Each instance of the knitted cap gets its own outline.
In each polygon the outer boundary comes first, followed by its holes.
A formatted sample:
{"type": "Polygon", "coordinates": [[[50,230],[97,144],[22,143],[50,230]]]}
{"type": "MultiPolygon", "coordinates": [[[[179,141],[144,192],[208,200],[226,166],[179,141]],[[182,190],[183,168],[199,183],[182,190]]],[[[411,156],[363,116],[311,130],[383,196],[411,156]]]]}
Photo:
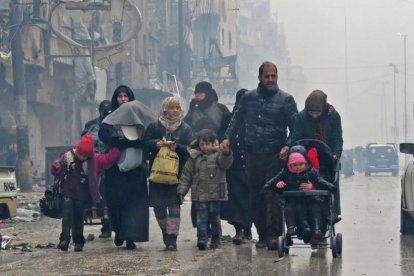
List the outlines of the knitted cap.
{"type": "Polygon", "coordinates": [[[194,93],[201,92],[207,94],[211,94],[213,89],[212,86],[212,84],[206,81],[202,81],[198,83],[197,83],[195,87],[194,93]]]}
{"type": "Polygon", "coordinates": [[[322,112],[326,109],[327,105],[327,96],[323,91],[319,90],[313,90],[309,95],[306,100],[305,104],[305,108],[308,112],[311,111],[322,112]]]}
{"type": "Polygon", "coordinates": [[[297,152],[294,152],[289,155],[288,163],[288,167],[289,166],[293,164],[300,163],[307,163],[307,162],[304,156],[301,154],[297,152]]]}
{"type": "Polygon", "coordinates": [[[82,136],[76,148],[76,152],[81,155],[84,156],[88,157],[92,156],[92,155],[94,151],[94,141],[92,135],[87,134],[83,136],[82,136]]]}

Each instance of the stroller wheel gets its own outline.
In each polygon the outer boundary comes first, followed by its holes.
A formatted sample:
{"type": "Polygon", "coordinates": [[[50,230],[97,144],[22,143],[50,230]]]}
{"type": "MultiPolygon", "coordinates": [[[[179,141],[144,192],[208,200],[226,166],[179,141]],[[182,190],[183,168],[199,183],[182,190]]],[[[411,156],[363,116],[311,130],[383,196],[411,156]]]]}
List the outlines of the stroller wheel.
{"type": "Polygon", "coordinates": [[[277,247],[278,253],[278,255],[280,258],[284,256],[284,252],[285,244],[284,246],[285,240],[286,239],[282,236],[279,236],[278,239],[277,247]]]}
{"type": "Polygon", "coordinates": [[[336,236],[337,241],[338,253],[339,254],[343,253],[342,252],[342,234],[340,233],[339,232],[336,236]]]}
{"type": "Polygon", "coordinates": [[[331,246],[332,254],[333,258],[336,258],[338,255],[338,241],[337,236],[333,236],[332,238],[331,236],[331,246]]]}

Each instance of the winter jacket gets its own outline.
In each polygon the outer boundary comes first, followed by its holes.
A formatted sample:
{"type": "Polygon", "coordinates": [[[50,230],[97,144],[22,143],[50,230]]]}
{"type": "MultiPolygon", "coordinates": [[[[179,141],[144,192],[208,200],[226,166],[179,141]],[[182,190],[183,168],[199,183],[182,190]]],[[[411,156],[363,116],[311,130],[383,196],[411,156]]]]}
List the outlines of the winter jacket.
{"type": "MultiPolygon", "coordinates": [[[[88,180],[88,184],[90,196],[93,204],[97,204],[101,201],[101,197],[99,191],[99,174],[100,170],[104,169],[108,169],[114,165],[119,159],[121,155],[121,151],[115,147],[110,149],[108,153],[104,154],[94,153],[92,157],[87,160],[87,162],[82,162],[82,169],[76,170],[71,170],[70,168],[76,157],[73,150],[69,151],[62,155],[59,161],[61,166],[60,166],[59,170],[52,166],[51,171],[52,175],[56,177],[57,176],[62,173],[62,174],[67,173],[68,175],[72,172],[82,172],[87,174],[88,180]]],[[[69,183],[62,183],[67,185],[71,183],[69,183]]],[[[85,195],[77,195],[82,197],[85,195]]]]}
{"type": "Polygon", "coordinates": [[[292,173],[285,167],[274,177],[268,181],[265,185],[262,190],[263,192],[272,191],[276,191],[280,192],[285,191],[296,191],[301,189],[299,187],[301,183],[307,183],[309,182],[313,184],[315,189],[320,190],[329,190],[333,191],[336,187],[322,178],[319,174],[312,166],[308,166],[308,168],[304,172],[300,173],[292,173]],[[283,181],[287,184],[284,188],[280,189],[277,188],[276,185],[279,181],[283,181]]]}
{"type": "MultiPolygon", "coordinates": [[[[184,122],[183,121],[181,125],[172,134],[177,145],[176,153],[178,154],[179,160],[179,174],[180,176],[183,167],[188,158],[187,146],[191,143],[194,138],[192,132],[192,130],[190,126],[184,122]]],[[[152,167],[153,162],[159,150],[156,146],[157,141],[161,140],[166,134],[166,129],[160,122],[156,122],[149,125],[146,131],[144,138],[144,148],[150,161],[150,167],[152,167]]]]}
{"type": "Polygon", "coordinates": [[[183,120],[189,125],[190,125],[195,133],[203,129],[210,129],[214,131],[220,139],[223,135],[224,131],[227,127],[227,123],[225,119],[229,116],[230,112],[226,106],[215,101],[208,99],[198,102],[193,99],[190,103],[190,108],[188,113],[183,120]]]}
{"type": "Polygon", "coordinates": [[[328,105],[327,110],[316,120],[309,116],[305,109],[296,114],[295,119],[294,129],[292,135],[291,134],[292,143],[302,139],[314,139],[321,140],[327,144],[331,149],[333,153],[339,157],[341,156],[343,149],[343,142],[342,133],[341,118],[339,114],[332,105],[328,105]],[[317,128],[321,129],[322,135],[317,133],[317,128]]]}
{"type": "Polygon", "coordinates": [[[246,152],[258,154],[274,154],[279,152],[283,146],[290,144],[287,134],[287,129],[293,131],[294,115],[297,111],[297,107],[294,98],[289,94],[278,88],[275,93],[267,92],[260,83],[257,89],[248,92],[243,96],[236,112],[232,118],[228,127],[224,135],[225,139],[232,140],[244,123],[245,131],[245,140],[246,152]]]}
{"type": "Polygon", "coordinates": [[[185,195],[191,187],[191,196],[193,201],[198,201],[205,202],[219,200],[228,200],[228,195],[226,177],[226,170],[231,166],[233,159],[231,151],[228,155],[224,155],[218,148],[214,148],[212,151],[206,154],[202,153],[199,149],[189,149],[190,156],[183,169],[179,185],[177,190],[178,194],[185,195]]]}

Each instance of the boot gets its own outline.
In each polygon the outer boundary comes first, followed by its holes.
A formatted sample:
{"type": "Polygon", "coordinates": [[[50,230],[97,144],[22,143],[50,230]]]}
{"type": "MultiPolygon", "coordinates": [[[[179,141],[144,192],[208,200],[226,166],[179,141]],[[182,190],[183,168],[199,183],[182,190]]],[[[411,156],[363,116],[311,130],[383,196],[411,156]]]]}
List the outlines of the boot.
{"type": "Polygon", "coordinates": [[[240,245],[242,243],[243,239],[243,232],[242,228],[238,227],[234,227],[236,228],[236,234],[233,239],[233,243],[237,245],[240,245]]]}
{"type": "Polygon", "coordinates": [[[68,251],[69,243],[71,243],[67,240],[61,240],[57,246],[57,248],[61,250],[62,251],[68,251]]]}
{"type": "Polygon", "coordinates": [[[268,250],[277,250],[278,248],[278,238],[276,237],[270,237],[267,242],[267,246],[268,250]]]}
{"type": "Polygon", "coordinates": [[[166,246],[166,250],[171,251],[175,251],[177,250],[177,246],[176,241],[177,239],[177,235],[173,234],[168,234],[168,244],[166,246]]]}
{"type": "Polygon", "coordinates": [[[243,235],[244,233],[244,239],[248,240],[252,240],[252,235],[251,228],[244,228],[243,235]]]}
{"type": "Polygon", "coordinates": [[[167,235],[166,230],[162,230],[162,234],[164,245],[165,243],[166,249],[168,246],[168,241],[169,243],[168,238],[168,233],[167,235]]]}
{"type": "Polygon", "coordinates": [[[264,236],[260,236],[259,234],[259,239],[256,244],[256,248],[265,248],[267,245],[266,237],[264,236]]]}
{"type": "Polygon", "coordinates": [[[124,242],[124,240],[120,239],[119,240],[118,234],[116,231],[115,234],[114,244],[119,247],[120,246],[122,246],[124,242]]]}
{"type": "Polygon", "coordinates": [[[311,239],[312,233],[312,231],[307,220],[302,220],[301,224],[303,239],[304,243],[309,243],[311,239]]]}
{"type": "Polygon", "coordinates": [[[101,222],[102,222],[101,235],[100,233],[99,238],[111,238],[111,223],[110,221],[106,219],[102,219],[101,222]]]}
{"type": "Polygon", "coordinates": [[[207,242],[207,237],[203,236],[204,237],[198,237],[197,244],[198,249],[201,250],[206,250],[207,242]]]}
{"type": "Polygon", "coordinates": [[[136,247],[135,243],[131,240],[127,240],[126,243],[126,249],[129,250],[135,250],[136,248],[136,247]]]}
{"type": "Polygon", "coordinates": [[[218,235],[212,235],[210,247],[210,249],[215,249],[219,248],[220,244],[220,236],[218,235]]]}
{"type": "Polygon", "coordinates": [[[313,234],[311,240],[311,246],[312,248],[316,248],[321,240],[323,236],[322,232],[320,228],[320,224],[319,219],[315,218],[314,221],[314,229],[313,234]]]}
{"type": "Polygon", "coordinates": [[[75,243],[74,252],[79,252],[83,251],[83,247],[84,245],[80,243],[75,243]]]}

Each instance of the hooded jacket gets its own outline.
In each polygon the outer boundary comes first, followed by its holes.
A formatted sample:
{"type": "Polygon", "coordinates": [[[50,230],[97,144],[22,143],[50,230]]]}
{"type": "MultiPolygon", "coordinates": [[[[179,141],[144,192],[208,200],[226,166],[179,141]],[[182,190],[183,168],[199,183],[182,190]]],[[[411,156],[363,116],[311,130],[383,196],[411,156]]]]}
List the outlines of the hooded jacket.
{"type": "Polygon", "coordinates": [[[229,155],[225,155],[217,148],[215,148],[207,154],[202,153],[199,149],[190,149],[189,152],[190,156],[185,165],[181,175],[177,192],[185,196],[191,187],[191,195],[192,201],[199,201],[204,202],[220,200],[228,200],[228,194],[226,178],[226,170],[231,166],[233,159],[232,153],[230,151],[229,155]]]}
{"type": "Polygon", "coordinates": [[[261,83],[256,89],[248,92],[243,96],[236,112],[233,116],[227,129],[224,135],[225,139],[233,140],[244,122],[245,132],[245,139],[246,152],[261,154],[274,154],[280,152],[281,148],[286,145],[290,145],[290,141],[287,134],[287,129],[293,130],[294,116],[297,112],[297,107],[293,96],[285,92],[277,87],[276,92],[267,92],[261,83]]]}

